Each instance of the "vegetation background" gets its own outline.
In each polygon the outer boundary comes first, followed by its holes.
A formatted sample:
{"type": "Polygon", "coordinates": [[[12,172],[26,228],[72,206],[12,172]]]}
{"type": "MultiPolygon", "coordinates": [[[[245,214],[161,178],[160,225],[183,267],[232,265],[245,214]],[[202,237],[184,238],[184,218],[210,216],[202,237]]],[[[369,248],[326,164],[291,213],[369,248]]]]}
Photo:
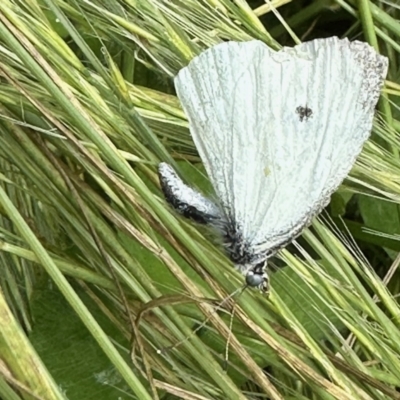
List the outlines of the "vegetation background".
{"type": "Polygon", "coordinates": [[[172,0],[0,0],[0,399],[71,399],[400,399],[400,309],[396,298],[399,291],[400,183],[399,100],[400,5],[399,1],[337,0],[306,1],[172,0]],[[390,59],[390,68],[371,138],[347,180],[333,198],[329,208],[297,242],[273,260],[272,291],[268,299],[249,289],[237,298],[232,328],[228,300],[217,314],[211,299],[222,299],[239,287],[242,281],[207,231],[178,217],[166,205],[159,188],[155,167],[162,160],[173,164],[186,180],[206,191],[210,190],[173,88],[172,77],[199,52],[223,40],[260,39],[273,48],[332,35],[367,41],[390,59]],[[226,363],[226,345],[229,339],[229,357],[226,363]]]}

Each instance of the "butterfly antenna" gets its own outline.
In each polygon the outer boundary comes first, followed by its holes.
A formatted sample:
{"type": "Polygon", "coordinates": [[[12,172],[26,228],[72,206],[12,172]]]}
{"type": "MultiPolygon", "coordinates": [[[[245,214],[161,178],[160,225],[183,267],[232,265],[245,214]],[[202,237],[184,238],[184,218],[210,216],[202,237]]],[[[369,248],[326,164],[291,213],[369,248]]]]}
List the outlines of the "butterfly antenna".
{"type": "MultiPolygon", "coordinates": [[[[229,359],[229,351],[230,341],[232,336],[234,315],[235,313],[236,301],[233,305],[229,326],[229,333],[225,349],[225,357],[223,365],[223,368],[225,372],[227,371],[229,359]]],[[[232,297],[237,293],[239,292],[238,298],[241,295],[248,286],[246,283],[244,286],[236,290],[231,296],[232,297]]]]}
{"type": "MultiPolygon", "coordinates": [[[[206,325],[209,321],[211,317],[207,317],[202,323],[191,332],[192,333],[179,341],[175,344],[171,346],[164,347],[160,349],[157,349],[157,354],[163,354],[174,349],[178,347],[193,336],[206,325]]],[[[237,289],[233,292],[227,296],[219,303],[215,307],[213,311],[215,312],[221,310],[224,304],[225,303],[232,298],[238,293],[240,292],[240,294],[248,287],[245,285],[237,289]]],[[[233,312],[232,316],[229,330],[231,335],[231,329],[233,321],[233,312]]],[[[229,337],[228,340],[229,343],[229,337]]]]}
{"type": "Polygon", "coordinates": [[[232,310],[231,315],[229,326],[229,333],[225,349],[225,357],[223,367],[224,371],[227,372],[229,359],[229,350],[230,340],[232,336],[233,321],[235,312],[235,309],[236,303],[234,303],[233,306],[232,310]]]}

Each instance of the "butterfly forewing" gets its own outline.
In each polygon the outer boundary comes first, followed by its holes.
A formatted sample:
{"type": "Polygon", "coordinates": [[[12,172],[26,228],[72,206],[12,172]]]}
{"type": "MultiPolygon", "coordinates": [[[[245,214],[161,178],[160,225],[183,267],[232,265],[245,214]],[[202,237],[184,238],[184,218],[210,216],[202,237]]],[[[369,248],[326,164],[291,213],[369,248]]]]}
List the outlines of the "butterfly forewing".
{"type": "Polygon", "coordinates": [[[386,71],[386,59],[376,53],[366,44],[331,38],[318,40],[275,52],[259,41],[238,43],[229,42],[218,45],[201,54],[179,73],[175,81],[178,95],[189,120],[191,133],[227,219],[236,223],[246,241],[262,252],[274,251],[294,238],[328,202],[331,195],[349,172],[371,130],[374,110],[386,71]]]}

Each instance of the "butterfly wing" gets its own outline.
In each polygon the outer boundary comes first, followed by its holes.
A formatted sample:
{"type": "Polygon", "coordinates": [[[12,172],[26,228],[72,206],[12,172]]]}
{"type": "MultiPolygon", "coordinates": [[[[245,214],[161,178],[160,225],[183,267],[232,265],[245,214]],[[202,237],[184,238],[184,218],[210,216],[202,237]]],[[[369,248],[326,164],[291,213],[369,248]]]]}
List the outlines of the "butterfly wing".
{"type": "Polygon", "coordinates": [[[196,222],[205,224],[216,223],[221,219],[220,211],[217,205],[197,191],[185,184],[174,170],[169,164],[163,162],[158,165],[158,172],[161,188],[168,203],[170,203],[176,211],[185,217],[191,219],[196,222]]]}
{"type": "Polygon", "coordinates": [[[275,52],[259,41],[222,43],[204,52],[178,73],[175,81],[177,92],[190,123],[191,134],[227,218],[238,226],[245,241],[262,253],[272,253],[293,239],[329,201],[331,196],[349,172],[371,130],[374,111],[387,69],[387,60],[365,43],[330,38],[317,40],[275,52]]]}

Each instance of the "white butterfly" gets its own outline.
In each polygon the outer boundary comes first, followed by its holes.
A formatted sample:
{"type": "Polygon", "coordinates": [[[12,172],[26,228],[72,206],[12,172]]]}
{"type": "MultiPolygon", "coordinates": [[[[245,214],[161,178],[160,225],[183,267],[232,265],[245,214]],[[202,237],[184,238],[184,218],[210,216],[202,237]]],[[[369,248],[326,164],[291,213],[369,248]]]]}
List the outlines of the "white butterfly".
{"type": "Polygon", "coordinates": [[[214,225],[219,229],[228,255],[245,277],[247,285],[266,291],[268,287],[268,277],[265,271],[266,260],[296,237],[327,204],[331,196],[349,172],[371,131],[374,111],[387,70],[387,60],[366,43],[333,38],[319,39],[277,52],[258,41],[222,43],[202,53],[181,70],[175,79],[177,93],[190,123],[190,129],[194,142],[206,169],[218,199],[216,204],[183,183],[172,168],[163,162],[159,167],[160,180],[166,198],[180,213],[197,221],[214,225]]]}

